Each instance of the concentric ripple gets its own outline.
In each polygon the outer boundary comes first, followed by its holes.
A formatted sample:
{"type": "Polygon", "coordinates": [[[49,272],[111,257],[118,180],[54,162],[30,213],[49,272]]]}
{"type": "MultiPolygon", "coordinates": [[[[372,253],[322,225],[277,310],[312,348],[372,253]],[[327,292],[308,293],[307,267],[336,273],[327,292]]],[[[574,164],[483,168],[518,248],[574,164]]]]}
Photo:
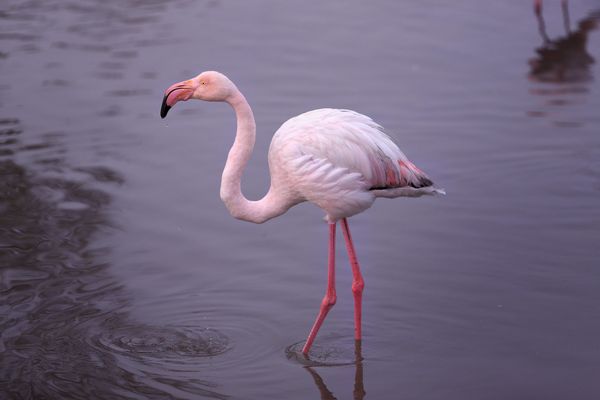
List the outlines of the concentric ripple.
{"type": "MultiPolygon", "coordinates": [[[[150,325],[133,320],[127,313],[115,313],[105,320],[92,322],[87,328],[87,345],[94,349],[93,353],[114,359],[113,363],[123,376],[137,376],[143,383],[145,389],[155,391],[162,396],[186,397],[190,395],[222,399],[228,397],[216,391],[219,386],[212,381],[198,378],[207,374],[210,366],[206,359],[221,355],[231,349],[230,339],[218,330],[197,326],[150,325]]],[[[125,382],[121,389],[132,392],[136,392],[136,388],[125,382]]]]}
{"type": "Polygon", "coordinates": [[[243,308],[238,300],[224,301],[207,307],[200,302],[189,302],[186,294],[164,298],[160,303],[154,299],[145,303],[141,299],[139,304],[152,309],[155,313],[156,318],[160,320],[162,328],[155,327],[131,330],[130,328],[110,330],[110,335],[99,337],[97,342],[104,348],[122,354],[130,355],[134,353],[143,356],[146,360],[159,357],[168,363],[170,359],[190,361],[198,357],[220,356],[211,361],[210,366],[212,372],[227,371],[236,366],[243,365],[253,365],[258,369],[257,360],[262,360],[267,354],[275,354],[282,349],[276,345],[278,333],[277,322],[267,317],[259,311],[243,308]],[[265,337],[274,338],[271,340],[264,340],[265,337]]]}
{"type": "Polygon", "coordinates": [[[326,336],[319,339],[319,343],[314,343],[307,357],[302,352],[305,341],[298,342],[291,345],[286,348],[285,352],[288,359],[299,363],[305,366],[313,367],[320,366],[340,366],[356,364],[363,360],[355,344],[345,343],[348,341],[331,336],[326,336]]]}
{"type": "Polygon", "coordinates": [[[111,352],[134,357],[151,357],[164,359],[183,357],[212,357],[226,352],[230,347],[228,337],[216,330],[208,328],[176,327],[155,327],[143,325],[129,325],[105,331],[93,340],[97,345],[111,352]]]}

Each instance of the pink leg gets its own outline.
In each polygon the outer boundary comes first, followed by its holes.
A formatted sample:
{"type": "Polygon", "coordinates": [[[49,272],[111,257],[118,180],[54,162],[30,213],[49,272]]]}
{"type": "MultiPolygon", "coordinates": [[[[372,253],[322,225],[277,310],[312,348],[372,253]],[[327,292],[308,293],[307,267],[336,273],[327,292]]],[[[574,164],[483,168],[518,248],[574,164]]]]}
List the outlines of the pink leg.
{"type": "Polygon", "coordinates": [[[309,334],[305,344],[302,350],[303,355],[307,355],[322,324],[327,314],[336,302],[335,279],[335,243],[336,223],[329,223],[329,244],[328,277],[328,281],[326,293],[321,304],[319,313],[315,322],[309,334]]]}
{"type": "Polygon", "coordinates": [[[355,339],[360,341],[362,336],[361,331],[362,305],[362,294],[364,287],[364,281],[360,271],[359,263],[358,263],[352,239],[347,220],[346,218],[341,220],[342,229],[345,239],[348,254],[352,269],[353,276],[352,289],[354,298],[355,312],[355,339]]]}

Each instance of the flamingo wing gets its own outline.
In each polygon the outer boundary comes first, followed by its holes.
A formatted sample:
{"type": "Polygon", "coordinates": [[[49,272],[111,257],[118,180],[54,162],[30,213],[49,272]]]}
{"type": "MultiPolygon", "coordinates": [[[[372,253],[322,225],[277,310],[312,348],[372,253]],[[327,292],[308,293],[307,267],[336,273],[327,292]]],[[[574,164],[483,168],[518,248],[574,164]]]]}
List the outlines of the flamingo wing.
{"type": "Polygon", "coordinates": [[[273,137],[270,150],[270,161],[272,173],[280,172],[289,189],[305,199],[315,203],[328,212],[328,219],[336,219],[349,216],[362,211],[370,206],[376,197],[385,197],[410,196],[426,194],[413,190],[432,186],[431,180],[407,158],[393,141],[384,133],[383,128],[366,116],[349,110],[327,109],[319,109],[302,114],[285,122],[273,137]]]}

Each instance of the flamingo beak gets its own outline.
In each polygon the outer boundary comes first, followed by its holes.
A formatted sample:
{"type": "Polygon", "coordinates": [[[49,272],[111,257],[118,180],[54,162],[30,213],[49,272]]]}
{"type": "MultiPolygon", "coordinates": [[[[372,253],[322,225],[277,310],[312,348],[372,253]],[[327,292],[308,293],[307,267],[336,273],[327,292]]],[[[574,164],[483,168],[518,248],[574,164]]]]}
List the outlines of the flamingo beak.
{"type": "Polygon", "coordinates": [[[165,92],[162,102],[160,113],[161,118],[165,118],[169,110],[179,101],[184,101],[189,100],[192,96],[196,87],[195,83],[191,80],[187,80],[175,84],[169,87],[165,92]]]}

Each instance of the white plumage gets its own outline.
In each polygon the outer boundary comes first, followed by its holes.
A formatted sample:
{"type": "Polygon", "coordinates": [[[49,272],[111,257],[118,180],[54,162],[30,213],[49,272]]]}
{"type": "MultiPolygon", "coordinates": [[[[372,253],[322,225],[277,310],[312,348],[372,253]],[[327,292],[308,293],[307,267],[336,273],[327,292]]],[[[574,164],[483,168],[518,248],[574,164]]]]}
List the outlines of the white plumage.
{"type": "Polygon", "coordinates": [[[439,192],[423,172],[414,166],[390,138],[384,133],[383,128],[366,116],[350,110],[330,109],[318,109],[297,116],[286,121],[274,135],[269,151],[269,163],[271,171],[273,189],[289,194],[293,202],[312,201],[327,213],[326,219],[331,222],[356,214],[370,207],[376,197],[417,196],[439,192]]]}

